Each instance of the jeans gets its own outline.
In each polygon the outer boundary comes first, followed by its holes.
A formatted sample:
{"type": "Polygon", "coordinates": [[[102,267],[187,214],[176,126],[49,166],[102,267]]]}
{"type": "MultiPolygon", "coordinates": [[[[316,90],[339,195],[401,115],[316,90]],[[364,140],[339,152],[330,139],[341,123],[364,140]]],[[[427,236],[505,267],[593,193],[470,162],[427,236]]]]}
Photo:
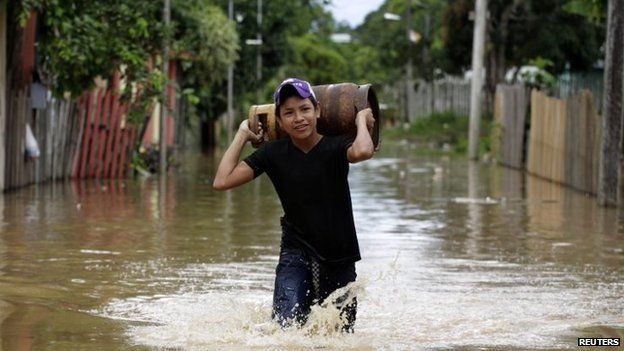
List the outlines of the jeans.
{"type": "MultiPolygon", "coordinates": [[[[345,286],[356,279],[355,263],[350,263],[339,265],[324,265],[311,258],[307,253],[300,249],[282,248],[276,271],[275,288],[273,302],[273,318],[284,327],[288,327],[295,323],[302,326],[306,323],[312,304],[321,303],[335,290],[345,286]]],[[[356,317],[357,307],[357,301],[355,297],[347,303],[343,300],[349,296],[344,296],[337,299],[337,305],[341,305],[341,315],[345,321],[344,325],[339,326],[343,331],[352,332],[356,317]]]]}

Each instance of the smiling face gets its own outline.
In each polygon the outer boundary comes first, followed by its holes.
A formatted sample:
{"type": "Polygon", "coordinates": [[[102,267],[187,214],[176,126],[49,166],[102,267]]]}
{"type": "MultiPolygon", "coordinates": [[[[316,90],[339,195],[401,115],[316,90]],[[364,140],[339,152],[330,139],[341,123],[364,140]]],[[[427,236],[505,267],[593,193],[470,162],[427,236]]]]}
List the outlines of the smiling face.
{"type": "Polygon", "coordinates": [[[304,99],[298,96],[289,96],[280,106],[279,116],[277,119],[280,126],[292,139],[304,140],[309,138],[313,139],[318,135],[316,128],[317,120],[320,116],[320,108],[316,107],[308,97],[304,99]]]}

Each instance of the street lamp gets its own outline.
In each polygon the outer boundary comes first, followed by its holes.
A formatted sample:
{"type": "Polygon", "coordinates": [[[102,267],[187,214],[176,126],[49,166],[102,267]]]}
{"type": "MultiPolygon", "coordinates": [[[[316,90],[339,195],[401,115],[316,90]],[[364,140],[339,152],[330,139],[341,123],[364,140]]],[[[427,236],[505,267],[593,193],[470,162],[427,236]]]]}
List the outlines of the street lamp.
{"type": "Polygon", "coordinates": [[[400,21],[402,16],[392,13],[387,12],[383,14],[384,19],[394,21],[400,21]]]}

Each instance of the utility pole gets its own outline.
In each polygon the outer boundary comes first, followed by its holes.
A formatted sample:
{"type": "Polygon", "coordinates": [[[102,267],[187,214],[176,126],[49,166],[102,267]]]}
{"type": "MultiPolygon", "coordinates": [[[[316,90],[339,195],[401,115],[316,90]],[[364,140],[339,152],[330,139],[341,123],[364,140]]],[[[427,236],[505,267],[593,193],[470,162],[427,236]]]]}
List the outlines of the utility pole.
{"type": "Polygon", "coordinates": [[[474,32],[473,37],[472,68],[471,97],[470,113],[469,132],[469,159],[474,160],[478,159],[479,147],[479,136],[482,95],[483,79],[484,46],[485,42],[485,27],[487,8],[487,0],[476,0],[474,32]]]}
{"type": "MultiPolygon", "coordinates": [[[[227,133],[227,143],[229,144],[232,140],[233,127],[234,122],[233,101],[233,63],[228,66],[227,98],[227,119],[226,123],[227,133]]],[[[230,21],[232,21],[234,16],[233,12],[233,0],[229,0],[228,7],[228,16],[230,21]]]]}
{"type": "Polygon", "coordinates": [[[166,175],[167,163],[167,128],[168,102],[168,96],[169,76],[168,72],[169,58],[169,35],[168,31],[170,27],[170,0],[164,0],[163,17],[164,24],[166,29],[166,33],[163,39],[162,66],[162,71],[165,84],[163,85],[160,121],[160,174],[162,178],[166,175]]]}
{"type": "Polygon", "coordinates": [[[257,47],[256,58],[256,77],[257,81],[256,92],[256,102],[260,104],[261,94],[262,68],[262,57],[261,53],[263,44],[262,39],[262,0],[257,0],[257,24],[258,28],[257,33],[257,40],[259,44],[257,47]]]}
{"type": "Polygon", "coordinates": [[[406,16],[406,37],[408,42],[407,59],[405,70],[405,111],[406,115],[405,122],[408,123],[412,121],[414,112],[413,107],[413,68],[412,59],[411,55],[413,46],[411,37],[412,27],[411,29],[412,15],[412,0],[409,0],[407,5],[406,16]]]}
{"type": "Polygon", "coordinates": [[[425,21],[425,32],[424,34],[425,40],[423,43],[423,63],[425,67],[426,72],[425,79],[430,79],[430,83],[429,81],[431,91],[430,102],[430,112],[432,115],[435,111],[435,94],[434,90],[435,86],[434,79],[434,75],[432,69],[431,61],[429,53],[428,46],[430,42],[431,15],[431,11],[426,10],[425,21]]]}
{"type": "Polygon", "coordinates": [[[602,127],[603,134],[602,141],[599,174],[598,201],[600,205],[616,207],[619,202],[619,195],[622,135],[622,120],[624,116],[623,104],[624,50],[622,43],[624,36],[624,0],[610,0],[608,6],[607,35],[605,47],[606,51],[604,77],[604,93],[602,127]]]}

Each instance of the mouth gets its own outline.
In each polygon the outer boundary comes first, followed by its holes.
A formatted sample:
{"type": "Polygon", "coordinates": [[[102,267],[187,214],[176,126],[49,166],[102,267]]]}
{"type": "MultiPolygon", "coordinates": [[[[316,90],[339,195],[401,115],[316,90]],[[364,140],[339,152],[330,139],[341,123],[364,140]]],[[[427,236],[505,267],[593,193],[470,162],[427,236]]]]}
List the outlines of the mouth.
{"type": "Polygon", "coordinates": [[[303,125],[298,125],[293,128],[296,130],[304,130],[309,126],[306,124],[301,124],[303,125]]]}

